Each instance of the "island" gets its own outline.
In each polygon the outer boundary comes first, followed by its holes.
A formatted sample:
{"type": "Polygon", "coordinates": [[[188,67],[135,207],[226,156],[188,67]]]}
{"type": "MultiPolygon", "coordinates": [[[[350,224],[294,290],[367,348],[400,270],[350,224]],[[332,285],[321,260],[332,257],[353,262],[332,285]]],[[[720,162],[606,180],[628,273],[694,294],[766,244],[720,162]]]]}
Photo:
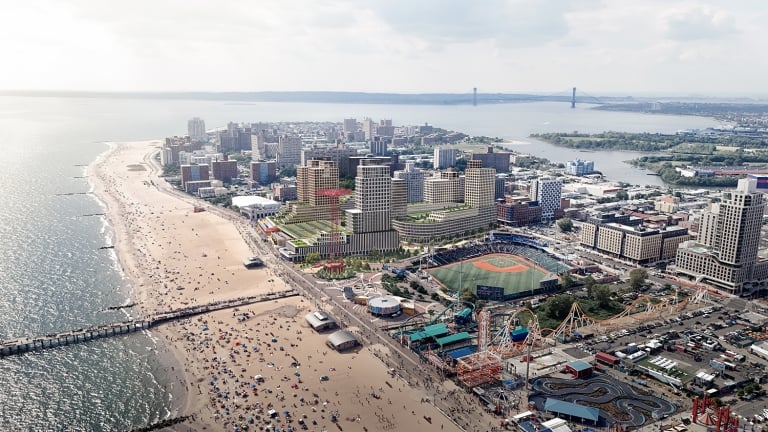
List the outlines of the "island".
{"type": "Polygon", "coordinates": [[[660,176],[665,183],[677,186],[708,187],[734,187],[738,179],[748,174],[760,174],[768,172],[768,132],[761,128],[740,126],[719,129],[683,130],[673,134],[616,132],[612,131],[595,134],[573,133],[556,133],[534,134],[530,137],[560,146],[585,150],[623,150],[653,154],[641,156],[630,161],[632,165],[649,170],[650,173],[660,176]]]}

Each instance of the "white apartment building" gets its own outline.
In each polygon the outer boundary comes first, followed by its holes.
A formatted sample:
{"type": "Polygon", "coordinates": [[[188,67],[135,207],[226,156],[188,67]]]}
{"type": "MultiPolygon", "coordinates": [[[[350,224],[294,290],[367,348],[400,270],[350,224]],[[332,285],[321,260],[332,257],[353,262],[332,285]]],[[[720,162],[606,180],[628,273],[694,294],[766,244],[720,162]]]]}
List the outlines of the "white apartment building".
{"type": "Polygon", "coordinates": [[[538,201],[542,211],[542,219],[551,221],[555,215],[561,208],[561,199],[562,183],[559,178],[551,177],[542,177],[532,182],[529,196],[531,200],[538,201]]]}
{"type": "Polygon", "coordinates": [[[437,147],[434,149],[433,166],[434,169],[443,169],[451,167],[455,164],[458,156],[458,149],[454,148],[449,148],[437,147]]]}
{"type": "Polygon", "coordinates": [[[277,155],[276,160],[278,168],[289,167],[299,165],[301,161],[301,156],[302,144],[301,137],[297,136],[292,136],[284,135],[279,137],[277,148],[277,155]]]}

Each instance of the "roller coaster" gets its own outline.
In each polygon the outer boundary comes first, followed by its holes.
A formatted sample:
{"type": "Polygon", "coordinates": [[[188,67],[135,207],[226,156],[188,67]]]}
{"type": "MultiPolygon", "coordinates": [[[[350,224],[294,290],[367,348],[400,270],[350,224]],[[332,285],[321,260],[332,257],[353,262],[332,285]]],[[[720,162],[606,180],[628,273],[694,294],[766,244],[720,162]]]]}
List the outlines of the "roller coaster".
{"type": "MultiPolygon", "coordinates": [[[[489,313],[489,318],[485,320],[477,320],[479,326],[488,326],[483,329],[478,328],[479,333],[484,332],[487,337],[484,347],[478,346],[478,351],[485,350],[501,359],[509,358],[521,354],[527,349],[539,349],[545,346],[551,346],[576,339],[587,334],[604,334],[619,328],[635,326],[643,322],[664,318],[665,313],[671,314],[683,309],[688,303],[687,299],[680,301],[676,295],[661,297],[653,297],[645,295],[638,298],[626,306],[619,314],[603,319],[593,318],[586,313],[578,302],[573,302],[564,320],[555,328],[542,328],[534,311],[527,308],[521,308],[508,312],[489,313]]],[[[459,298],[443,295],[452,302],[437,315],[433,316],[423,313],[416,314],[397,326],[392,336],[405,344],[407,335],[412,331],[419,330],[438,323],[449,321],[459,313],[470,309],[470,314],[474,312],[474,305],[459,298]]]]}
{"type": "Polygon", "coordinates": [[[642,296],[625,307],[623,311],[616,315],[605,319],[596,319],[586,314],[578,302],[574,302],[564,320],[555,329],[541,328],[535,312],[527,308],[522,308],[510,313],[498,313],[492,315],[489,324],[492,337],[488,349],[503,358],[508,358],[522,353],[527,346],[539,346],[544,342],[550,345],[571,340],[587,332],[603,334],[614,329],[621,327],[633,326],[646,321],[662,318],[665,311],[682,310],[688,302],[684,301],[680,302],[676,296],[658,297],[642,296]],[[524,338],[520,337],[519,329],[523,327],[527,328],[527,333],[524,338]]]}

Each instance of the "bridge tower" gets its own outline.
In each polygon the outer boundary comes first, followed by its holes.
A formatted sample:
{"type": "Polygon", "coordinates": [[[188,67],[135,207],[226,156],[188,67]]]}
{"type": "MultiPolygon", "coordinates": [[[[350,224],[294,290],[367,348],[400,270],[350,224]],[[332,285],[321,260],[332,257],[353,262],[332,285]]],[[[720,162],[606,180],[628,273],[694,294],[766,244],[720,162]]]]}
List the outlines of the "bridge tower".
{"type": "Polygon", "coordinates": [[[477,87],[474,87],[473,90],[473,106],[477,106],[477,87]]]}
{"type": "Polygon", "coordinates": [[[572,91],[571,107],[573,110],[576,106],[576,87],[574,87],[573,86],[572,91]]]}

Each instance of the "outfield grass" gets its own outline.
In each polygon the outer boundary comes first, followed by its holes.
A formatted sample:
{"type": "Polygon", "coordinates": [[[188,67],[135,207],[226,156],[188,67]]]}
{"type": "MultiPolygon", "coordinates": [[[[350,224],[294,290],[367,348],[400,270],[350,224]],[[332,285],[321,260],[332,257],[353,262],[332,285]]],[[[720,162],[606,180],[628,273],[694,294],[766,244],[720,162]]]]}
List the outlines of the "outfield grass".
{"type": "Polygon", "coordinates": [[[503,287],[505,295],[515,294],[539,288],[539,282],[548,274],[543,271],[534,268],[532,264],[517,256],[498,254],[494,254],[476,258],[459,263],[455,263],[429,270],[430,275],[451,291],[460,291],[461,286],[474,289],[478,285],[483,285],[499,287],[503,287]],[[475,263],[486,263],[498,268],[511,267],[519,265],[525,266],[527,270],[516,272],[507,272],[487,270],[476,266],[475,263]]]}

